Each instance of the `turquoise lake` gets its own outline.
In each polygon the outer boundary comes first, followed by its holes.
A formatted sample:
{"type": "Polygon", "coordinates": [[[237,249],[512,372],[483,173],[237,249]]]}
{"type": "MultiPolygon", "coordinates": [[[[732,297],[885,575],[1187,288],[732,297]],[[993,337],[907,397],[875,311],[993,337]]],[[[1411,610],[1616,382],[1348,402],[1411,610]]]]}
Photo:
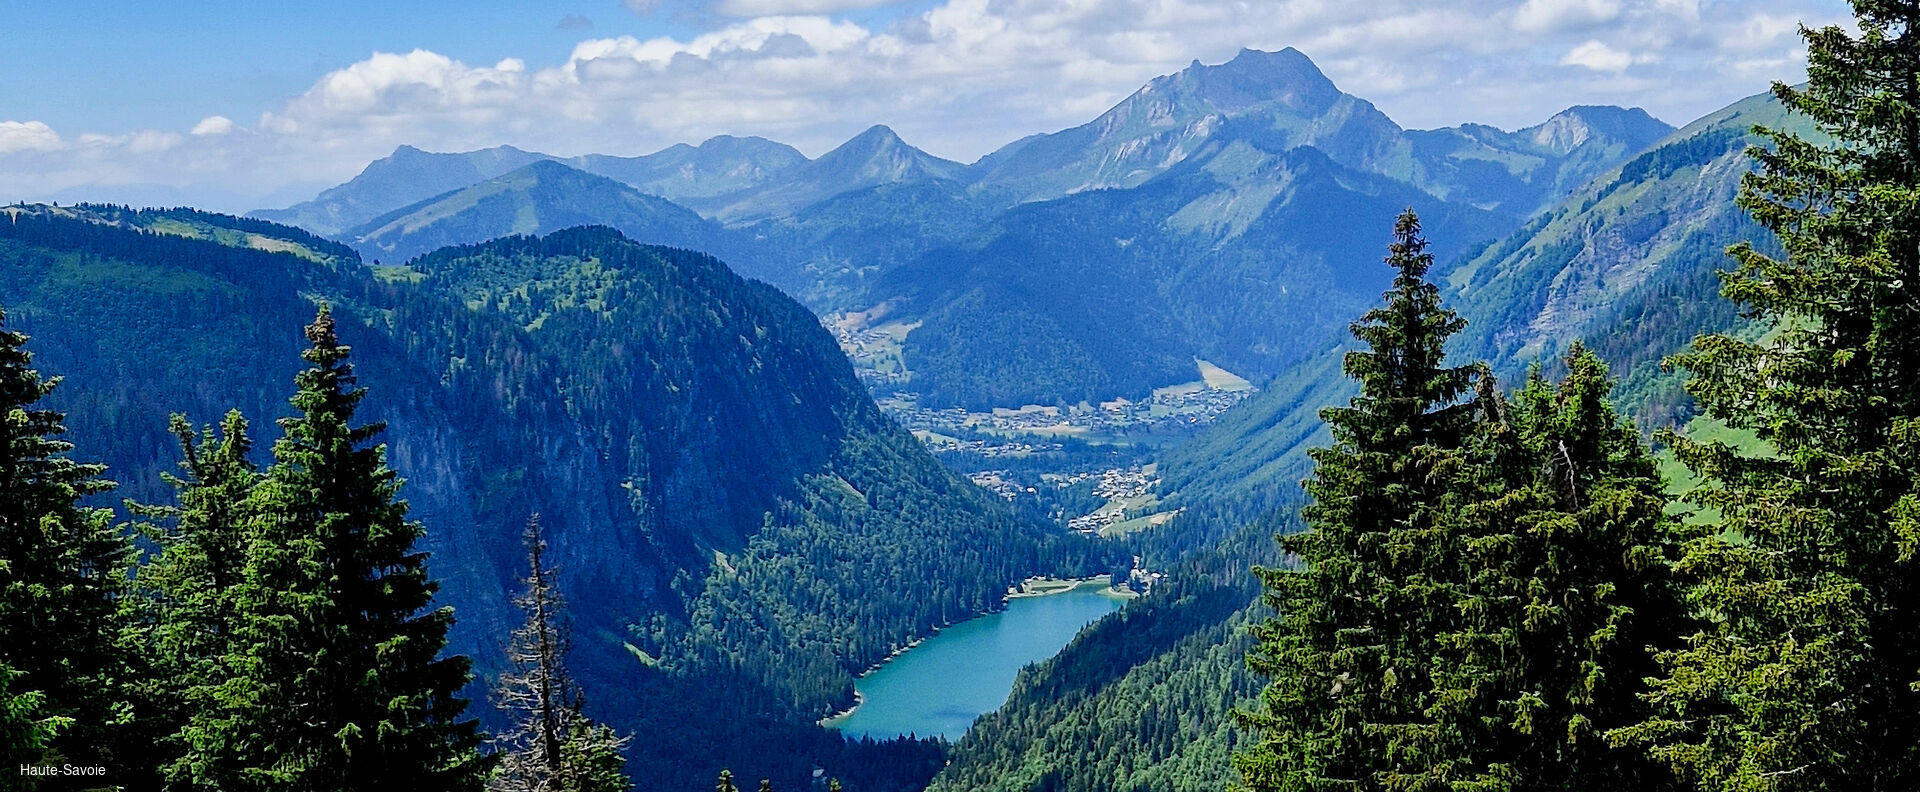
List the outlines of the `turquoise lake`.
{"type": "Polygon", "coordinates": [[[998,709],[1007,698],[1019,669],[1057,654],[1082,627],[1120,608],[1124,601],[1101,593],[1102,586],[1085,586],[1057,595],[1012,599],[1004,611],[979,617],[951,626],[860,678],[855,686],[864,700],[852,713],[827,723],[851,737],[870,736],[878,739],[909,734],[958,740],[978,716],[998,709]]]}

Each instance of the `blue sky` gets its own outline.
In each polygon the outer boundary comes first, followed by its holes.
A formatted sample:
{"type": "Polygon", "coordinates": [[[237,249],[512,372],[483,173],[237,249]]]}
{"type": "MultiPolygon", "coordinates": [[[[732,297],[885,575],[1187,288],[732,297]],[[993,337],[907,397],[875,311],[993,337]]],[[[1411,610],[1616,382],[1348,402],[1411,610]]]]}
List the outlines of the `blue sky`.
{"type": "MultiPolygon", "coordinates": [[[[375,52],[434,51],[468,63],[495,63],[510,56],[534,63],[564,62],[575,44],[586,38],[621,36],[688,38],[731,19],[693,6],[675,5],[638,15],[615,1],[566,3],[477,1],[345,0],[317,3],[204,0],[182,3],[75,0],[60,2],[0,0],[0,25],[14,32],[0,51],[0,108],[8,117],[37,119],[57,128],[117,133],[157,127],[188,128],[205,116],[250,117],[308,88],[319,75],[347,66],[375,52]]],[[[932,1],[845,10],[837,16],[867,24],[883,24],[932,1]]]]}
{"type": "Polygon", "coordinates": [[[639,154],[721,133],[765,135],[817,154],[873,123],[886,123],[934,154],[969,161],[1018,137],[1086,122],[1151,78],[1198,60],[1217,64],[1243,48],[1304,50],[1340,85],[1412,128],[1479,122],[1515,129],[1576,103],[1641,106],[1676,125],[1804,72],[1795,24],[1843,21],[1848,6],[1840,0],[731,0],[643,0],[279,3],[208,1],[185,3],[0,1],[0,199],[182,200],[232,211],[288,202],[345,179],[398,144],[453,151],[503,143],[560,154],[639,154]]]}

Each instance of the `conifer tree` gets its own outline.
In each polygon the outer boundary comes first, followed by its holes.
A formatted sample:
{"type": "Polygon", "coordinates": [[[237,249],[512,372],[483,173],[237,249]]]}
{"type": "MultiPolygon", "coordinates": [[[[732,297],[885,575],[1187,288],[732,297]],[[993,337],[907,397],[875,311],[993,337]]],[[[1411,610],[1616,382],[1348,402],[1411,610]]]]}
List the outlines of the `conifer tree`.
{"type": "Polygon", "coordinates": [[[1302,570],[1258,569],[1276,617],[1254,628],[1258,644],[1248,659],[1254,670],[1271,679],[1258,708],[1240,713],[1241,724],[1258,732],[1258,743],[1235,758],[1245,787],[1258,791],[1407,788],[1401,761],[1431,729],[1429,659],[1435,638],[1455,620],[1455,595],[1437,565],[1458,554],[1433,518],[1439,493],[1433,466],[1459,447],[1471,425],[1470,404],[1461,403],[1479,366],[1446,366],[1443,345],[1465,322],[1441,305],[1437,287],[1425,278],[1433,260],[1411,210],[1398,219],[1387,263],[1398,271],[1385,305],[1369,311],[1351,330],[1367,348],[1347,354],[1343,368],[1361,387],[1349,407],[1324,410],[1335,444],[1312,452],[1317,468],[1306,486],[1314,500],[1302,513],[1311,530],[1284,539],[1285,548],[1300,557],[1302,570]]]}
{"type": "Polygon", "coordinates": [[[518,716],[514,729],[499,739],[501,764],[489,787],[500,792],[625,792],[633,787],[624,774],[622,750],[628,740],[584,716],[584,694],[564,668],[571,639],[553,569],[545,560],[546,546],[536,514],[528,519],[524,534],[529,571],[524,590],[515,600],[527,619],[510,637],[507,651],[510,668],[500,676],[494,690],[501,708],[518,716]]]}
{"type": "Polygon", "coordinates": [[[1452,491],[1443,496],[1446,515],[1462,545],[1461,624],[1441,637],[1434,659],[1436,729],[1415,756],[1425,756],[1426,777],[1435,787],[1503,792],[1517,790],[1631,789],[1649,792],[1673,787],[1671,775],[1639,750],[1611,746],[1605,732],[1643,719],[1645,679],[1657,671],[1652,646],[1675,646],[1687,605],[1670,572],[1681,540],[1665,510],[1664,483],[1635,426],[1617,414],[1606,398],[1612,386],[1603,362],[1577,342],[1563,358],[1568,374],[1558,385],[1546,381],[1537,366],[1510,406],[1493,390],[1491,376],[1483,380],[1480,403],[1488,409],[1460,461],[1448,469],[1452,491]]]}
{"type": "Polygon", "coordinates": [[[58,378],[44,379],[32,368],[25,335],[5,328],[5,314],[0,311],[0,668],[11,668],[9,710],[37,712],[36,723],[53,716],[68,724],[55,735],[36,728],[37,741],[51,744],[42,761],[58,757],[74,764],[113,766],[120,757],[119,728],[130,716],[125,674],[127,659],[120,637],[122,599],[133,554],[131,539],[112,523],[110,511],[82,505],[82,499],[107,493],[114,485],[100,477],[105,467],[70,459],[72,444],[64,440],[64,415],[38,405],[58,385],[58,378]]]}
{"type": "Polygon", "coordinates": [[[715,792],[737,792],[733,779],[732,772],[728,769],[721,769],[715,789],[715,792]]]}
{"type": "MultiPolygon", "coordinates": [[[[149,520],[144,533],[160,548],[158,555],[142,567],[136,583],[146,599],[145,635],[138,643],[146,650],[148,678],[142,684],[140,698],[150,704],[145,720],[166,745],[159,753],[169,765],[186,750],[177,732],[186,725],[191,710],[218,707],[218,691],[226,675],[224,660],[231,650],[235,630],[234,595],[243,574],[248,541],[246,501],[260,475],[248,457],[252,447],[245,419],[235,410],[224,417],[217,437],[210,427],[197,432],[183,415],[173,415],[169,425],[182,450],[181,475],[162,474],[176,492],[175,506],[129,504],[131,510],[149,520]]],[[[186,767],[173,767],[172,775],[187,776],[186,767]]]]}
{"type": "MultiPolygon", "coordinates": [[[[15,682],[21,674],[0,662],[0,768],[17,768],[23,765],[36,765],[44,763],[52,741],[58,731],[71,723],[69,718],[42,715],[44,695],[38,691],[19,691],[15,682]]],[[[18,774],[0,773],[0,791],[26,787],[25,782],[17,780],[18,774]]]]}
{"type": "Polygon", "coordinates": [[[273,462],[243,507],[251,512],[245,574],[233,599],[237,629],[218,708],[196,716],[184,732],[191,749],[183,762],[196,786],[226,790],[476,790],[488,769],[477,752],[476,723],[461,717],[467,703],[456,695],[470,677],[466,657],[440,657],[453,616],[450,608],[431,608],[435,585],[425,570],[425,554],[414,548],[424,529],[406,518],[407,506],[398,497],[399,480],[384,462],[384,446],[372,445],[383,427],[353,424],[362,397],[330,311],[325,305],[306,331],[308,367],[296,377],[295,415],[280,422],[285,434],[273,447],[273,462]]]}
{"type": "Polygon", "coordinates": [[[1737,267],[1723,275],[1723,292],[1770,331],[1756,341],[1730,335],[1705,336],[1675,361],[1693,374],[1688,388],[1708,415],[1759,435],[1763,452],[1670,436],[1678,457],[1703,479],[1689,499],[1720,511],[1723,531],[1692,544],[1681,568],[1697,580],[1696,605],[1713,620],[1685,649],[1665,657],[1669,670],[1655,695],[1662,714],[1618,737],[1645,742],[1705,788],[1730,792],[1806,790],[1873,792],[1920,789],[1920,466],[1920,135],[1920,5],[1888,0],[1854,0],[1859,35],[1834,27],[1802,31],[1808,45],[1808,82],[1803,90],[1776,83],[1774,93],[1790,111],[1807,116],[1832,143],[1762,129],[1769,145],[1750,151],[1760,167],[1743,182],[1737,202],[1782,243],[1785,257],[1775,259],[1745,244],[1731,249],[1737,267]]]}
{"type": "Polygon", "coordinates": [[[565,784],[557,788],[581,792],[627,792],[635,786],[626,774],[624,748],[631,738],[617,734],[608,726],[578,716],[572,720],[568,734],[562,744],[562,762],[566,769],[565,784]]]}

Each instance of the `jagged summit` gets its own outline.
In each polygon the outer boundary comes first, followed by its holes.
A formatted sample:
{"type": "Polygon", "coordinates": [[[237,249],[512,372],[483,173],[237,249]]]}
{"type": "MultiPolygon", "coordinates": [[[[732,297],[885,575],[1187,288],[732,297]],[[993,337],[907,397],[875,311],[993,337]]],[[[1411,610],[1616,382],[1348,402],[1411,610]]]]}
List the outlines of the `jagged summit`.
{"type": "Polygon", "coordinates": [[[1101,117],[1111,123],[1115,119],[1144,115],[1162,127],[1181,119],[1212,114],[1231,117],[1260,109],[1273,109],[1308,115],[1322,114],[1343,95],[1306,55],[1291,47],[1276,52],[1242,49],[1232,60],[1216,65],[1206,65],[1197,60],[1180,72],[1156,78],[1101,117]]]}
{"type": "Polygon", "coordinates": [[[877,124],[863,131],[839,146],[800,168],[803,178],[844,183],[848,189],[882,183],[912,181],[927,178],[950,178],[961,169],[962,165],[932,155],[905,142],[890,127],[877,124]]]}
{"type": "Polygon", "coordinates": [[[1643,109],[1585,105],[1567,108],[1541,124],[1521,130],[1517,133],[1528,138],[1535,144],[1559,154],[1566,154],[1595,138],[1622,142],[1634,148],[1645,147],[1672,133],[1674,128],[1652,116],[1643,109]]]}
{"type": "Polygon", "coordinates": [[[1402,130],[1370,103],[1341,92],[1304,53],[1288,47],[1279,51],[1241,50],[1233,59],[1217,65],[1195,64],[1179,72],[1156,78],[1088,124],[1038,138],[983,159],[971,171],[975,184],[1007,191],[1024,201],[1045,200],[1087,190],[1136,186],[1178,164],[1216,140],[1216,133],[1231,126],[1260,131],[1266,146],[1277,151],[1303,145],[1316,147],[1341,164],[1366,171],[1396,145],[1402,130]]]}
{"type": "Polygon", "coordinates": [[[1216,66],[1194,65],[1164,80],[1188,89],[1193,99],[1205,104],[1210,111],[1233,116],[1264,105],[1277,104],[1297,113],[1320,114],[1342,97],[1339,88],[1303,53],[1290,47],[1276,52],[1243,49],[1233,59],[1216,66]]]}
{"type": "Polygon", "coordinates": [[[868,128],[821,157],[822,160],[839,155],[852,154],[874,153],[896,148],[912,148],[889,127],[883,124],[877,124],[868,128]]]}
{"type": "Polygon", "coordinates": [[[725,197],[709,205],[712,216],[735,222],[785,216],[801,208],[847,192],[882,185],[955,178],[966,166],[934,156],[907,143],[886,125],[875,124],[820,157],[788,168],[767,183],[725,197]]]}

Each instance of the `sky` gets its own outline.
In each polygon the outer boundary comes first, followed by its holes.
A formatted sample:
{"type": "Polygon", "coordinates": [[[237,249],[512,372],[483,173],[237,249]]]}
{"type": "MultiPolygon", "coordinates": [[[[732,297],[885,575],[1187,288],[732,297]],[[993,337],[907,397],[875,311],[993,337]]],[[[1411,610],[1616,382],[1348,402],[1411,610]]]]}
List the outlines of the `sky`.
{"type": "Polygon", "coordinates": [[[1475,122],[1514,130],[1581,103],[1638,106],[1677,126],[1805,72],[1798,25],[1846,24],[1845,0],[644,0],[243,2],[212,0],[176,3],[81,0],[0,0],[0,202],[43,200],[186,204],[233,213],[291,204],[347,179],[401,144],[452,152],[503,144],[559,155],[638,155],[720,134],[768,136],[815,156],[878,122],[934,154],[967,162],[1023,136],[1084,124],[1155,76],[1231,59],[1241,48],[1305,51],[1344,91],[1371,101],[1404,127],[1429,128],[1475,122]]]}

